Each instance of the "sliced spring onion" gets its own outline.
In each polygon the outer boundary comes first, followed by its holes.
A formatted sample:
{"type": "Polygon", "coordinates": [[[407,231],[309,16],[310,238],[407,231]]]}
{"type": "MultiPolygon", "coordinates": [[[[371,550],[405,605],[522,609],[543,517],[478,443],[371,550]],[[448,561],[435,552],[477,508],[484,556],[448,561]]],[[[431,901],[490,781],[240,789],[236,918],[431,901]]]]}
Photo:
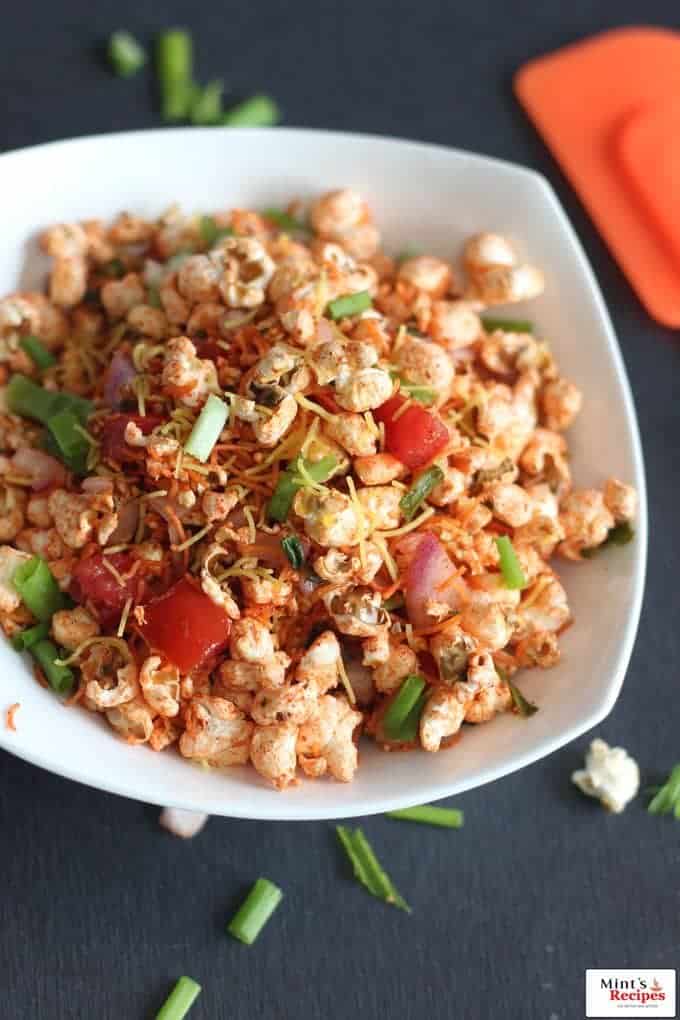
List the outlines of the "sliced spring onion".
{"type": "Polygon", "coordinates": [[[433,405],[437,398],[437,393],[433,388],[405,383],[401,380],[400,385],[400,391],[410,398],[415,400],[427,406],[433,405]]]}
{"type": "Polygon", "coordinates": [[[222,125],[245,127],[271,126],[277,123],[280,118],[280,114],[277,104],[269,96],[258,94],[245,100],[222,115],[221,121],[222,125]]]}
{"type": "Polygon", "coordinates": [[[125,275],[126,268],[123,262],[119,258],[115,258],[101,266],[101,271],[104,275],[115,278],[120,278],[125,275]]]}
{"type": "Polygon", "coordinates": [[[202,990],[201,986],[190,977],[181,976],[164,1004],[156,1015],[156,1020],[182,1020],[186,1016],[202,990]]]}
{"type": "Polygon", "coordinates": [[[499,553],[500,569],[507,589],[520,590],[526,587],[527,583],[525,576],[522,570],[514,548],[509,537],[504,535],[496,537],[495,542],[499,553]]]}
{"type": "Polygon", "coordinates": [[[199,227],[202,238],[207,247],[211,248],[220,240],[224,237],[229,236],[233,236],[234,230],[230,227],[220,228],[212,216],[205,215],[200,218],[199,227]]]}
{"type": "Polygon", "coordinates": [[[398,265],[421,254],[421,250],[408,246],[396,255],[395,260],[398,265]]]}
{"type": "Polygon", "coordinates": [[[281,539],[281,545],[287,557],[294,569],[299,569],[304,564],[305,558],[304,551],[299,539],[295,536],[289,536],[281,539]]]}
{"type": "Polygon", "coordinates": [[[49,640],[44,639],[38,642],[29,650],[41,668],[51,688],[58,694],[68,694],[72,688],[74,679],[72,670],[68,667],[57,663],[60,654],[56,646],[49,640]]]}
{"type": "Polygon", "coordinates": [[[492,332],[495,330],[500,330],[505,332],[524,333],[533,333],[534,329],[532,322],[527,320],[518,320],[488,317],[482,317],[482,323],[486,332],[492,332]]]}
{"type": "Polygon", "coordinates": [[[395,736],[391,739],[396,742],[405,743],[412,743],[416,742],[418,737],[421,717],[428,695],[426,688],[419,696],[416,702],[399,729],[395,731],[395,736]]]}
{"type": "Polygon", "coordinates": [[[49,431],[55,441],[59,451],[59,457],[68,468],[76,474],[83,475],[87,473],[87,460],[90,447],[87,441],[79,430],[80,423],[79,419],[71,410],[62,410],[50,418],[47,423],[49,431]]]}
{"type": "Polygon", "coordinates": [[[228,932],[234,937],[246,945],[252,945],[280,902],[283,896],[282,890],[266,878],[258,878],[247,897],[228,926],[228,932]]]}
{"type": "Polygon", "coordinates": [[[524,717],[530,717],[538,711],[538,707],[527,699],[518,688],[508,677],[504,677],[504,681],[509,688],[511,694],[514,707],[517,709],[518,713],[524,717]]]}
{"type": "Polygon", "coordinates": [[[210,82],[203,88],[198,90],[193,100],[190,113],[191,124],[202,126],[218,124],[222,111],[222,96],[224,85],[222,80],[217,79],[210,82]]]}
{"type": "Polygon", "coordinates": [[[188,116],[194,96],[195,91],[192,80],[193,48],[191,36],[185,29],[171,29],[162,33],[158,40],[157,59],[158,80],[161,94],[163,119],[167,121],[178,121],[188,116]]]}
{"type": "Polygon", "coordinates": [[[369,291],[363,291],[352,294],[343,295],[330,302],[327,307],[327,311],[331,318],[336,321],[348,317],[359,314],[372,306],[372,299],[369,291]]]}
{"type": "Polygon", "coordinates": [[[90,402],[78,396],[64,392],[54,392],[44,389],[24,375],[17,373],[12,376],[5,390],[5,396],[8,409],[13,413],[36,420],[46,425],[52,416],[63,410],[70,410],[75,414],[80,422],[84,422],[90,413],[92,406],[90,402]]]}
{"type": "MultiPolygon", "coordinates": [[[[296,493],[308,484],[297,467],[297,462],[293,462],[281,476],[267,507],[267,514],[270,519],[280,522],[285,521],[290,511],[296,493]]],[[[302,465],[305,474],[309,476],[312,481],[322,483],[328,479],[337,466],[337,459],[332,455],[328,455],[315,462],[303,460],[302,465]]]]}
{"type": "Polygon", "coordinates": [[[38,556],[34,557],[22,564],[15,570],[11,580],[14,587],[20,595],[24,603],[37,619],[42,622],[48,622],[56,611],[66,608],[68,604],[67,598],[59,588],[46,562],[38,556]]]}
{"type": "Polygon", "coordinates": [[[38,338],[29,335],[22,337],[19,341],[19,345],[24,352],[28,354],[37,367],[42,371],[50,367],[55,364],[57,359],[44,345],[38,338]]]}
{"type": "Polygon", "coordinates": [[[648,812],[655,815],[664,815],[673,813],[676,819],[680,819],[680,764],[676,764],[672,770],[665,784],[658,789],[647,807],[648,812]]]}
{"type": "Polygon", "coordinates": [[[393,611],[402,608],[405,604],[405,600],[402,592],[398,592],[382,602],[382,608],[388,611],[393,611]]]}
{"type": "Polygon", "coordinates": [[[263,211],[262,215],[283,230],[291,232],[307,231],[306,225],[286,212],[276,208],[268,208],[263,211]]]}
{"type": "Polygon", "coordinates": [[[130,77],[139,71],[146,62],[146,54],[144,49],[138,41],[127,31],[120,30],[115,32],[110,36],[108,44],[108,52],[109,60],[116,74],[122,77],[130,77]]]}
{"type": "Polygon", "coordinates": [[[357,828],[353,831],[339,824],[336,829],[339,840],[351,863],[355,877],[366,890],[373,896],[410,913],[411,909],[396,889],[391,880],[380,864],[373,850],[361,829],[357,828]]]}
{"type": "Polygon", "coordinates": [[[17,633],[11,638],[12,647],[18,651],[25,651],[29,650],[40,641],[46,639],[49,635],[50,626],[48,622],[42,622],[38,624],[17,633]]]}
{"type": "Polygon", "coordinates": [[[184,446],[185,451],[203,463],[208,459],[228,418],[229,412],[228,405],[214,394],[210,394],[200,413],[184,446]]]}
{"type": "Polygon", "coordinates": [[[162,309],[162,303],[160,298],[159,287],[148,287],[147,294],[147,304],[154,308],[158,309],[162,309]]]}
{"type": "Polygon", "coordinates": [[[463,826],[464,818],[463,811],[456,809],[439,807],[431,805],[424,805],[387,812],[387,817],[419,823],[448,828],[453,828],[457,829],[463,826]]]}
{"type": "Polygon", "coordinates": [[[444,480],[444,474],[441,468],[435,465],[422,472],[401,499],[399,505],[406,520],[410,521],[415,515],[421,505],[434,488],[444,480]]]}
{"type": "Polygon", "coordinates": [[[583,549],[581,553],[582,557],[589,559],[593,558],[599,551],[612,545],[619,546],[623,546],[629,543],[633,540],[635,533],[629,522],[624,522],[610,529],[605,540],[598,546],[583,549]]]}
{"type": "Polygon", "coordinates": [[[419,700],[425,689],[425,680],[420,675],[412,674],[405,678],[397,694],[385,712],[382,723],[383,729],[387,737],[392,740],[403,740],[403,729],[412,711],[418,704],[419,700]]]}

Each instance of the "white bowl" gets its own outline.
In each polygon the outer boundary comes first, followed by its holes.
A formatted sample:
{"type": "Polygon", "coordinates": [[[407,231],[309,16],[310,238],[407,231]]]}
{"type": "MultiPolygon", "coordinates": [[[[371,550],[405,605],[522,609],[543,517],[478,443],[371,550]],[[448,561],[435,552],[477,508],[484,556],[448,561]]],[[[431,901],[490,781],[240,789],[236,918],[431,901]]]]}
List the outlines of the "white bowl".
{"type": "Polygon", "coordinates": [[[412,245],[445,257],[455,257],[466,234],[493,229],[513,237],[547,275],[546,292],[526,310],[552,345],[563,371],[585,391],[585,407],[569,437],[577,485],[600,485],[609,473],[635,485],[641,497],[636,541],[579,566],[559,565],[577,622],[562,638],[563,658],[557,669],[527,671],[520,684],[541,710],[529,720],[509,714],[481,727],[468,727],[458,745],[440,753],[385,754],[362,741],[361,765],[353,784],[309,780],[283,794],[266,787],[253,770],[203,771],[170,752],[160,754],[123,744],[99,718],[79,708],[65,709],[35,682],[26,663],[3,642],[0,653],[3,703],[21,702],[16,734],[0,727],[0,745],[16,755],[65,777],[139,800],[228,816],[269,819],[313,819],[363,815],[434,800],[483,784],[540,759],[601,721],[614,705],[626,671],[638,623],[645,573],[647,518],[643,464],[633,404],[619,348],[594,276],[567,218],[546,180],[532,170],[479,155],[407,141],[294,129],[254,130],[194,128],[108,135],[44,145],[0,156],[0,193],[3,197],[0,294],[42,285],[46,266],[34,247],[36,232],[53,222],[112,216],[123,209],[154,217],[175,200],[192,212],[232,206],[255,208],[284,204],[293,196],[309,197],[332,187],[353,185],[368,199],[390,252],[412,245]]]}

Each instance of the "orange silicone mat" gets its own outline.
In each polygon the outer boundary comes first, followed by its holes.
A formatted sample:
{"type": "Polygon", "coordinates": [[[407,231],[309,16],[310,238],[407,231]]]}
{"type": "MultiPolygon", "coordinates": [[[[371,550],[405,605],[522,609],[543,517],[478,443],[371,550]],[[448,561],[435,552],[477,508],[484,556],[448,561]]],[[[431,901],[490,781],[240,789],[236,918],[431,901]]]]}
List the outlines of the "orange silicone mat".
{"type": "Polygon", "coordinates": [[[514,85],[517,96],[581,198],[595,224],[650,314],[665,326],[680,327],[680,33],[656,28],[632,27],[606,32],[529,62],[517,72],[514,85]]]}

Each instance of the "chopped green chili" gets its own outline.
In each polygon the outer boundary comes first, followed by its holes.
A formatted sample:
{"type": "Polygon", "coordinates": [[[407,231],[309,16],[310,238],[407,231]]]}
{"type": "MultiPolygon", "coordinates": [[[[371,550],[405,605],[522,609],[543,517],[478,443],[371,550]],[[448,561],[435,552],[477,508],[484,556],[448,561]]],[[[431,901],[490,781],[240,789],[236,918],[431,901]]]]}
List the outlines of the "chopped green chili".
{"type": "Polygon", "coordinates": [[[513,546],[507,535],[496,537],[495,541],[499,555],[499,561],[500,569],[507,589],[520,590],[526,587],[527,582],[513,546]]]}
{"type": "Polygon", "coordinates": [[[299,232],[308,230],[306,224],[284,211],[276,208],[268,208],[263,211],[262,215],[283,230],[291,232],[299,232]]]}
{"type": "Polygon", "coordinates": [[[222,96],[224,85],[222,80],[217,79],[210,82],[204,87],[198,90],[192,102],[190,114],[191,123],[200,126],[213,125],[219,123],[222,110],[222,96]]]}
{"type": "Polygon", "coordinates": [[[62,410],[50,418],[47,423],[49,432],[55,441],[59,451],[59,457],[68,468],[76,474],[83,475],[87,473],[87,462],[90,445],[79,430],[80,426],[79,418],[70,410],[62,410]]]}
{"type": "Polygon", "coordinates": [[[382,727],[388,739],[398,741],[406,739],[404,732],[410,733],[412,726],[411,714],[417,707],[426,685],[424,680],[420,675],[412,674],[405,678],[398,692],[388,707],[382,721],[382,727]]]}
{"type": "Polygon", "coordinates": [[[198,460],[204,463],[210,455],[215,444],[218,440],[229,414],[229,409],[225,402],[214,394],[210,394],[193,426],[192,430],[184,446],[185,451],[198,460]]]}
{"type": "Polygon", "coordinates": [[[195,88],[192,80],[193,46],[190,34],[184,29],[171,29],[162,33],[158,40],[157,59],[158,78],[162,102],[162,114],[165,121],[178,121],[188,116],[195,93],[195,88]]]}
{"type": "Polygon", "coordinates": [[[464,816],[461,810],[430,805],[423,805],[387,812],[387,817],[447,828],[453,828],[457,829],[463,827],[464,816]]]}
{"type": "Polygon", "coordinates": [[[50,626],[48,622],[42,622],[17,633],[11,638],[12,647],[18,651],[25,651],[29,650],[40,641],[45,639],[49,636],[50,626]]]}
{"type": "Polygon", "coordinates": [[[279,109],[274,100],[264,94],[258,94],[247,99],[232,108],[222,115],[221,123],[227,126],[250,127],[271,126],[277,123],[280,118],[279,109]]]}
{"type": "Polygon", "coordinates": [[[420,474],[401,499],[399,505],[406,520],[410,521],[415,515],[421,505],[434,488],[444,480],[444,474],[441,468],[435,465],[420,474]]]}
{"type": "Polygon", "coordinates": [[[343,295],[330,302],[327,307],[327,311],[331,318],[336,321],[341,319],[359,314],[372,306],[372,299],[369,291],[363,291],[352,294],[343,295]]]}
{"type": "Polygon", "coordinates": [[[521,692],[517,686],[507,677],[502,678],[509,688],[514,706],[522,717],[530,717],[538,711],[538,707],[527,699],[521,692]]]}
{"type": "Polygon", "coordinates": [[[74,679],[73,671],[68,667],[57,663],[60,653],[52,641],[44,639],[38,642],[29,650],[41,668],[51,688],[58,694],[68,694],[72,688],[74,679]]]}
{"type": "Polygon", "coordinates": [[[518,320],[488,317],[482,317],[482,324],[487,332],[492,332],[495,330],[500,330],[505,332],[524,333],[533,333],[534,329],[532,322],[527,320],[518,320]]]}
{"type": "Polygon", "coordinates": [[[297,461],[292,463],[280,477],[275,490],[269,502],[267,509],[267,514],[270,519],[282,522],[286,519],[290,511],[296,493],[301,489],[309,485],[309,481],[321,483],[328,479],[337,466],[337,459],[332,455],[328,455],[315,462],[302,459],[301,466],[297,461]]]}
{"type": "Polygon", "coordinates": [[[43,371],[55,364],[57,359],[44,345],[38,338],[29,335],[22,337],[19,341],[19,345],[29,356],[38,368],[43,371]]]}
{"type": "Polygon", "coordinates": [[[108,54],[110,62],[116,74],[122,77],[130,77],[139,71],[144,65],[146,61],[146,54],[144,49],[141,45],[129,32],[121,30],[115,32],[110,36],[108,44],[108,54]]]}
{"type": "Polygon", "coordinates": [[[62,410],[71,410],[78,418],[83,423],[91,412],[92,406],[90,402],[78,396],[64,392],[55,392],[44,389],[24,375],[17,373],[12,376],[5,390],[5,395],[8,409],[13,413],[36,420],[47,426],[50,418],[62,410]]]}
{"type": "Polygon", "coordinates": [[[173,990],[156,1016],[156,1020],[182,1020],[186,1016],[202,990],[201,986],[191,978],[182,975],[177,982],[173,990]]]}
{"type": "Polygon", "coordinates": [[[305,556],[301,542],[297,536],[287,536],[281,540],[281,546],[293,568],[297,570],[304,564],[305,556]]]}
{"type": "Polygon", "coordinates": [[[353,831],[339,824],[336,829],[339,840],[351,863],[355,877],[368,892],[375,897],[410,913],[411,909],[397,890],[389,877],[380,864],[373,850],[361,829],[357,828],[353,831]]]}
{"type": "Polygon", "coordinates": [[[283,896],[282,890],[266,878],[258,878],[247,897],[228,926],[228,932],[234,937],[246,945],[252,945],[271,916],[281,901],[283,896]]]}
{"type": "Polygon", "coordinates": [[[676,819],[680,819],[680,764],[676,764],[665,783],[655,791],[655,795],[648,805],[647,810],[650,814],[660,815],[673,814],[676,819]]]}
{"type": "Polygon", "coordinates": [[[233,236],[234,230],[230,227],[219,228],[213,216],[205,215],[200,218],[199,227],[202,239],[208,248],[212,248],[218,241],[227,236],[233,236]]]}
{"type": "Polygon", "coordinates": [[[629,543],[633,540],[635,533],[629,522],[623,522],[610,529],[605,540],[600,545],[581,550],[581,556],[587,559],[591,559],[601,550],[613,545],[618,546],[623,546],[629,543]]]}
{"type": "Polygon", "coordinates": [[[42,622],[48,622],[56,611],[65,608],[68,604],[66,597],[59,588],[46,562],[38,556],[34,557],[17,567],[12,577],[12,583],[20,595],[24,603],[37,619],[42,622]]]}

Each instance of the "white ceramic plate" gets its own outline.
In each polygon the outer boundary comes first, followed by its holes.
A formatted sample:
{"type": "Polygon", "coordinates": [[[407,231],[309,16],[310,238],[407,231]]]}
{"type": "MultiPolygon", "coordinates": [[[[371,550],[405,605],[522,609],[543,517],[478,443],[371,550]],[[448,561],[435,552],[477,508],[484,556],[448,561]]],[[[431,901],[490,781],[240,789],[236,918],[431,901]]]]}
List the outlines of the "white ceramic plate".
{"type": "Polygon", "coordinates": [[[192,128],[111,135],[50,144],[0,156],[2,243],[0,250],[0,294],[41,285],[46,267],[35,247],[35,233],[53,222],[112,216],[123,209],[154,217],[175,200],[192,212],[232,206],[254,208],[284,204],[293,196],[309,197],[334,186],[354,186],[369,200],[389,252],[411,245],[445,257],[455,257],[466,234],[492,229],[511,236],[547,274],[546,293],[526,311],[552,345],[563,371],[585,391],[585,408],[570,436],[576,484],[599,485],[609,473],[636,485],[641,499],[636,541],[579,567],[560,566],[577,622],[562,638],[563,658],[557,669],[527,671],[521,687],[542,709],[529,720],[507,714],[488,725],[467,728],[459,745],[440,753],[385,754],[362,742],[361,765],[353,784],[308,781],[282,794],[269,789],[250,768],[205,772],[173,754],[128,747],[96,716],[78,709],[65,709],[33,680],[26,664],[3,642],[0,648],[1,708],[20,701],[16,734],[0,727],[0,745],[24,759],[69,778],[139,800],[229,816],[270,819],[313,819],[363,815],[434,800],[483,784],[540,759],[601,721],[614,705],[627,668],[639,617],[645,573],[647,522],[643,464],[633,404],[619,348],[596,281],[576,237],[550,186],[539,174],[516,165],[460,151],[383,138],[290,129],[250,130],[192,128]]]}

